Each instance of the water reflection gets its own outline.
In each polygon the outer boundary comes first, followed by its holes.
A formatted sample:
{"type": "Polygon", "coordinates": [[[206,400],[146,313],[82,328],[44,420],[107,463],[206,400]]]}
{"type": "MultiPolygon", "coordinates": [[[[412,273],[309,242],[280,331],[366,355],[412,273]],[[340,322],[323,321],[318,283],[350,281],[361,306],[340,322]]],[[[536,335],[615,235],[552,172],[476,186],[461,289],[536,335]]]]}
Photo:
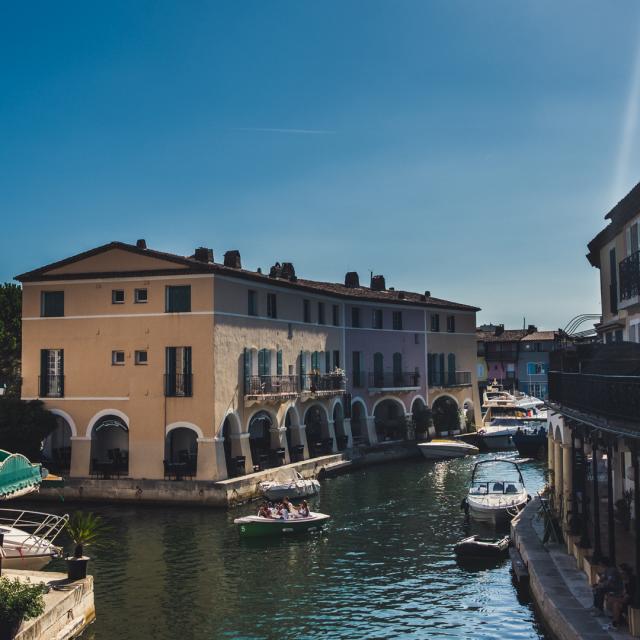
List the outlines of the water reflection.
{"type": "MultiPolygon", "coordinates": [[[[113,523],[113,543],[107,548],[93,553],[91,569],[96,579],[97,621],[83,638],[94,640],[149,638],[191,640],[218,638],[449,638],[543,638],[529,606],[520,604],[511,581],[508,560],[475,566],[457,565],[453,550],[455,542],[473,533],[487,533],[465,519],[459,505],[466,491],[474,458],[443,463],[415,461],[382,466],[324,481],[321,494],[314,502],[314,509],[333,515],[326,532],[299,538],[240,541],[232,518],[256,511],[255,503],[227,512],[206,509],[90,506],[113,523]]],[[[542,467],[536,462],[521,465],[530,494],[542,484],[542,467]]]]}

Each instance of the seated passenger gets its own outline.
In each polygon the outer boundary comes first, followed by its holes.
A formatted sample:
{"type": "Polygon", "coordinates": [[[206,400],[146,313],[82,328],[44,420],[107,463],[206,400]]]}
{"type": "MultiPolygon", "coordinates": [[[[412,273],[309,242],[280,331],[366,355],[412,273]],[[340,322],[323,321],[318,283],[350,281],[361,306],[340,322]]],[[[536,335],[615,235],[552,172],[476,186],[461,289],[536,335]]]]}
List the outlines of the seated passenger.
{"type": "Polygon", "coordinates": [[[267,518],[271,518],[273,517],[271,513],[271,511],[267,505],[267,503],[263,503],[260,507],[259,509],[258,516],[261,517],[267,518]]]}
{"type": "Polygon", "coordinates": [[[514,484],[508,484],[506,488],[505,493],[509,493],[509,494],[513,493],[517,493],[517,489],[514,484]]]}
{"type": "Polygon", "coordinates": [[[310,512],[306,500],[303,500],[301,505],[298,510],[298,515],[301,517],[309,517],[310,512]]]}
{"type": "Polygon", "coordinates": [[[503,484],[501,482],[498,482],[494,483],[492,491],[495,492],[503,492],[504,488],[503,484]]]}
{"type": "Polygon", "coordinates": [[[289,518],[289,510],[285,507],[283,503],[278,504],[277,513],[277,517],[284,520],[288,520],[289,518]]]}

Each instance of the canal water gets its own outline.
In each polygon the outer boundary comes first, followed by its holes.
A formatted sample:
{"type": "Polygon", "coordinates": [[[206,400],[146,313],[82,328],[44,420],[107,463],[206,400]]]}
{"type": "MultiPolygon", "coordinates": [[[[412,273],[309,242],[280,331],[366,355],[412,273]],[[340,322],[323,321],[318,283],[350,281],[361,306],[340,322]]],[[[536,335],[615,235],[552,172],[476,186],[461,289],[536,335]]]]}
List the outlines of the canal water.
{"type": "MultiPolygon", "coordinates": [[[[453,544],[470,532],[459,505],[466,492],[472,467],[479,457],[438,463],[415,460],[373,467],[322,482],[321,495],[313,500],[313,509],[333,515],[325,534],[288,539],[240,541],[232,518],[255,512],[256,503],[227,511],[169,507],[90,505],[90,509],[102,514],[113,527],[108,546],[88,552],[94,557],[89,568],[95,577],[97,620],[83,636],[83,640],[147,639],[186,640],[288,638],[544,638],[530,605],[520,600],[512,584],[508,560],[481,566],[458,566],[453,553],[453,544]]],[[[543,484],[543,465],[533,462],[520,464],[530,494],[543,484]]],[[[515,452],[502,455],[515,460],[515,452]]],[[[51,568],[63,569],[63,565],[54,563],[51,568]]]]}

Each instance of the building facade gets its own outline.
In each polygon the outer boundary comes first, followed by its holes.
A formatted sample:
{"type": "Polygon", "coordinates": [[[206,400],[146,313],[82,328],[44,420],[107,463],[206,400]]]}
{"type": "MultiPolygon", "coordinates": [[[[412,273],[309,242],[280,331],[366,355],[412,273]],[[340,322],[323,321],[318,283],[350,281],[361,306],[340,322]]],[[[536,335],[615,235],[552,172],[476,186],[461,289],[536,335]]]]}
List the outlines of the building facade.
{"type": "Polygon", "coordinates": [[[214,261],[211,249],[198,248],[190,258],[151,250],[140,240],[136,245],[114,242],[18,276],[23,285],[23,399],[40,398],[59,418],[59,428],[45,444],[45,453],[74,477],[123,475],[134,478],[160,479],[169,475],[216,480],[287,462],[334,452],[361,443],[370,445],[406,436],[407,427],[426,407],[431,409],[440,431],[456,431],[479,409],[475,368],[475,307],[386,287],[383,276],[373,276],[369,287],[361,286],[356,273],[347,273],[343,285],[298,279],[291,263],[275,264],[268,274],[243,269],[238,251],[227,252],[222,263],[214,261]]]}
{"type": "Polygon", "coordinates": [[[557,331],[534,331],[526,335],[520,340],[517,371],[518,389],[527,394],[544,400],[548,400],[548,376],[550,355],[554,350],[559,339],[557,331]]]}

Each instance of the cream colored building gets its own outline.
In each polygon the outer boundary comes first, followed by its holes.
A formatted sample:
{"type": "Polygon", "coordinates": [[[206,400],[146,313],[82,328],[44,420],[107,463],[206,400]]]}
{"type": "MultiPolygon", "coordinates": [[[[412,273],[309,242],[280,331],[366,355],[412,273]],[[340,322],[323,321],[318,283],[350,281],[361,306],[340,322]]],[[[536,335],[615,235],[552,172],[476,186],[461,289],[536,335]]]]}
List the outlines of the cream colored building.
{"type": "Polygon", "coordinates": [[[44,446],[47,456],[74,477],[98,476],[161,479],[168,476],[215,480],[269,466],[346,449],[360,443],[371,445],[403,435],[402,428],[422,407],[432,407],[444,430],[459,430],[462,417],[479,409],[475,367],[475,316],[477,308],[387,287],[381,275],[373,278],[370,287],[360,286],[356,273],[347,274],[344,285],[298,279],[291,263],[275,264],[268,275],[242,269],[238,251],[226,252],[223,263],[215,262],[211,251],[200,247],[190,258],[154,251],[140,240],[136,245],[114,242],[18,276],[23,285],[23,399],[40,398],[59,416],[59,428],[44,446]]]}

